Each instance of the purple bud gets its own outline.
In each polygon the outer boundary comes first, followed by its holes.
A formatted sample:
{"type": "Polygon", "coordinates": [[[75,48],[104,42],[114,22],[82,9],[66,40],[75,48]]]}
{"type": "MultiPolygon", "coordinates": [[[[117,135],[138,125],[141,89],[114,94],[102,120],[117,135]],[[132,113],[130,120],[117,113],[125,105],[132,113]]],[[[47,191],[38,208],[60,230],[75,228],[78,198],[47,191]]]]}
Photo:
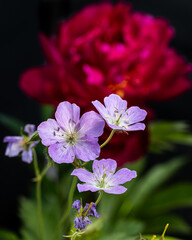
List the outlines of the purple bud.
{"type": "Polygon", "coordinates": [[[85,216],[86,217],[76,217],[74,221],[75,225],[74,227],[79,229],[80,230],[85,229],[85,228],[87,225],[92,223],[89,219],[89,218],[85,216]]]}
{"type": "MultiPolygon", "coordinates": [[[[94,203],[92,203],[92,205],[89,210],[87,214],[87,216],[93,216],[97,218],[100,218],[101,215],[98,214],[96,210],[96,204],[94,203]]],[[[91,204],[86,203],[86,204],[84,208],[84,212],[86,212],[90,205],[91,204]]]]}
{"type": "Polygon", "coordinates": [[[78,211],[80,210],[81,206],[81,201],[79,200],[77,200],[73,202],[72,207],[78,211]]]}

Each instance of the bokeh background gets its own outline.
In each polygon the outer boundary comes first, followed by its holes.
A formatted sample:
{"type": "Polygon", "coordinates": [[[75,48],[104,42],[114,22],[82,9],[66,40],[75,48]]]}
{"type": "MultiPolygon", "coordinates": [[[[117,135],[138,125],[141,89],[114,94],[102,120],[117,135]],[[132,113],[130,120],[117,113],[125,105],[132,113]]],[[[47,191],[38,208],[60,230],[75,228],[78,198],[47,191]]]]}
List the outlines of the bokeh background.
{"type": "MultiPolygon", "coordinates": [[[[51,36],[56,28],[58,22],[67,18],[90,3],[96,3],[102,1],[82,0],[35,0],[31,1],[21,0],[15,1],[1,1],[0,13],[1,37],[1,65],[0,70],[1,74],[0,107],[0,112],[10,115],[22,120],[25,123],[33,123],[38,124],[40,120],[40,108],[39,104],[25,95],[20,89],[18,83],[20,75],[27,69],[31,67],[43,64],[45,60],[39,42],[38,37],[39,31],[51,36]]],[[[21,196],[30,196],[30,188],[32,173],[29,166],[23,163],[18,158],[9,159],[4,157],[5,146],[1,143],[0,152],[1,160],[0,167],[1,171],[0,178],[0,225],[1,227],[18,231],[20,225],[20,221],[18,217],[18,198],[21,196]]],[[[185,56],[188,62],[192,62],[192,0],[134,0],[132,1],[124,1],[131,3],[134,10],[157,16],[165,17],[174,28],[176,32],[171,44],[180,54],[185,56]]],[[[175,120],[184,120],[191,125],[192,123],[192,112],[191,108],[192,98],[192,89],[181,96],[165,102],[155,103],[150,103],[155,110],[158,119],[175,120]]],[[[185,180],[192,180],[191,170],[192,164],[188,164],[175,178],[185,180]]],[[[166,161],[170,154],[168,153],[151,160],[148,167],[162,161],[166,161]]],[[[187,153],[192,157],[192,150],[188,147],[179,147],[174,153],[174,155],[187,153]]],[[[188,222],[192,223],[192,211],[181,209],[180,212],[188,222]]],[[[3,136],[13,134],[7,129],[0,124],[0,138],[2,142],[3,136]]],[[[119,1],[111,1],[115,3],[119,1]]]]}

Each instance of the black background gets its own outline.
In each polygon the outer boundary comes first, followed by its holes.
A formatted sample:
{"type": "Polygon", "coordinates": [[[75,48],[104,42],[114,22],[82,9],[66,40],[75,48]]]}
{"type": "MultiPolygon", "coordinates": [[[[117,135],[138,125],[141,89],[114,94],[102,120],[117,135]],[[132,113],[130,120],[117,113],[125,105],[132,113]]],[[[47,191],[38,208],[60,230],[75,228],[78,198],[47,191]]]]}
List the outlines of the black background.
{"type": "MultiPolygon", "coordinates": [[[[45,61],[38,40],[38,33],[41,31],[50,35],[54,32],[58,21],[65,19],[78,10],[90,3],[102,1],[80,0],[27,0],[8,0],[0,2],[0,27],[1,37],[0,41],[1,52],[0,57],[1,61],[0,66],[0,76],[1,80],[0,95],[0,112],[11,115],[23,120],[26,123],[32,123],[39,124],[40,119],[39,106],[35,101],[27,97],[19,88],[18,83],[19,77],[23,71],[31,67],[40,65],[45,61]]],[[[9,159],[4,157],[5,145],[0,142],[0,166],[1,170],[0,179],[0,226],[9,229],[18,230],[20,223],[17,215],[18,211],[18,197],[24,195],[28,197],[32,174],[30,168],[27,164],[21,163],[20,159],[15,158],[9,159]]],[[[144,12],[152,15],[165,17],[176,30],[176,34],[171,44],[181,54],[185,56],[187,60],[192,62],[192,0],[134,0],[130,2],[135,10],[144,12]]],[[[151,106],[154,108],[159,119],[176,120],[186,120],[190,125],[192,122],[192,110],[191,106],[192,100],[192,90],[176,99],[159,103],[151,103],[151,106]]],[[[191,164],[184,172],[180,173],[179,178],[187,180],[191,178],[191,164]]],[[[0,141],[2,142],[3,137],[12,133],[0,125],[0,141]]],[[[191,215],[191,211],[183,211],[185,218],[192,223],[191,215]]],[[[185,148],[180,148],[181,152],[185,151],[185,148]]],[[[155,163],[159,161],[158,158],[155,163]]]]}

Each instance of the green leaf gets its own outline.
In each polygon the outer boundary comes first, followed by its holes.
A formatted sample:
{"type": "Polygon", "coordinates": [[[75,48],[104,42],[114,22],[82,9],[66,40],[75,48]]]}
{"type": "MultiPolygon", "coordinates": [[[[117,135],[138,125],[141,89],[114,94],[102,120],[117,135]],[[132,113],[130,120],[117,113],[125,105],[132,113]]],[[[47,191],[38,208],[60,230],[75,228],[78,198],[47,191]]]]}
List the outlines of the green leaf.
{"type": "Polygon", "coordinates": [[[43,121],[49,119],[47,118],[51,118],[53,114],[54,110],[54,107],[51,105],[41,105],[41,118],[43,121]]]}
{"type": "Polygon", "coordinates": [[[144,230],[144,223],[140,221],[136,220],[122,220],[118,221],[113,230],[114,233],[122,233],[122,232],[126,233],[126,236],[132,236],[137,235],[144,230]]]}
{"type": "Polygon", "coordinates": [[[150,151],[156,153],[160,153],[167,150],[172,150],[175,148],[175,144],[189,145],[192,146],[192,133],[189,132],[189,126],[184,122],[170,122],[160,121],[158,122],[154,122],[150,124],[151,141],[150,146],[150,151]]]}
{"type": "MultiPolygon", "coordinates": [[[[182,240],[177,238],[166,236],[165,236],[164,240],[182,240]]],[[[153,235],[143,235],[141,236],[145,239],[150,239],[148,240],[152,239],[153,235]]],[[[158,236],[153,240],[159,240],[160,236],[158,236]]],[[[138,238],[138,240],[139,240],[139,239],[138,238]]]]}
{"type": "Polygon", "coordinates": [[[170,178],[177,170],[181,168],[181,167],[186,161],[182,157],[178,157],[168,162],[163,163],[155,166],[151,169],[147,173],[146,175],[140,178],[135,182],[134,187],[131,188],[132,191],[127,191],[126,196],[127,194],[126,198],[124,195],[124,202],[119,211],[122,216],[126,216],[134,209],[137,213],[137,210],[142,204],[150,195],[151,198],[151,194],[170,178]]]}
{"type": "Polygon", "coordinates": [[[21,133],[20,132],[21,127],[25,124],[23,122],[17,119],[16,118],[3,113],[0,113],[0,124],[1,124],[5,127],[9,129],[9,130],[15,134],[21,133]]]}
{"type": "Polygon", "coordinates": [[[183,234],[187,235],[191,234],[191,228],[184,220],[177,216],[172,214],[167,215],[163,214],[161,215],[157,216],[159,217],[148,218],[145,220],[146,224],[146,227],[145,232],[156,233],[161,233],[162,231],[162,226],[165,226],[168,222],[169,224],[169,226],[167,231],[167,235],[179,233],[179,234],[183,234]]]}
{"type": "Polygon", "coordinates": [[[36,141],[40,140],[40,138],[38,132],[39,131],[35,131],[32,135],[30,139],[29,138],[28,142],[32,141],[36,141]]]}
{"type": "MultiPolygon", "coordinates": [[[[21,202],[20,212],[20,216],[22,220],[23,225],[21,229],[21,233],[23,237],[24,240],[35,240],[40,239],[39,236],[39,230],[37,212],[36,205],[36,201],[27,199],[26,198],[22,198],[20,202],[21,202]]],[[[45,231],[45,236],[46,240],[51,240],[53,239],[53,235],[60,219],[60,216],[61,212],[59,200],[54,195],[50,195],[46,197],[46,201],[42,201],[43,211],[43,215],[45,231]]]]}
{"type": "Polygon", "coordinates": [[[6,230],[0,230],[0,240],[20,240],[20,238],[14,233],[10,231],[6,230]]]}
{"type": "Polygon", "coordinates": [[[168,187],[167,188],[160,191],[159,190],[157,194],[151,196],[145,203],[145,209],[140,209],[143,213],[143,215],[151,215],[160,213],[162,214],[165,212],[181,207],[192,207],[192,183],[179,183],[168,187]]]}

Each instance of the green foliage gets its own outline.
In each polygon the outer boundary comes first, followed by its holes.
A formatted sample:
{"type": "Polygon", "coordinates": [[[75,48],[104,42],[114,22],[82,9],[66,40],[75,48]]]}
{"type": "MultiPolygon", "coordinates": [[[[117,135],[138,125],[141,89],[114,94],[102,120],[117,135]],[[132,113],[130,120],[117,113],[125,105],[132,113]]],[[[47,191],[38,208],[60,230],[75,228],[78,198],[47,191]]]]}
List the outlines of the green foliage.
{"type": "Polygon", "coordinates": [[[48,118],[52,118],[52,116],[54,111],[54,107],[51,105],[41,105],[41,112],[40,110],[41,114],[41,119],[44,121],[48,119],[48,118]]]}
{"type": "Polygon", "coordinates": [[[4,230],[0,230],[0,240],[21,240],[17,235],[10,231],[4,230]]]}
{"type": "Polygon", "coordinates": [[[177,122],[157,121],[159,122],[154,122],[150,124],[150,151],[154,153],[162,153],[163,151],[170,150],[174,150],[175,148],[175,144],[179,144],[192,146],[192,133],[190,133],[188,124],[187,124],[183,122],[177,122]]]}
{"type": "Polygon", "coordinates": [[[19,134],[21,129],[21,128],[24,124],[23,122],[17,119],[16,118],[3,113],[0,113],[0,124],[7,128],[8,129],[14,134],[19,134]]]}

